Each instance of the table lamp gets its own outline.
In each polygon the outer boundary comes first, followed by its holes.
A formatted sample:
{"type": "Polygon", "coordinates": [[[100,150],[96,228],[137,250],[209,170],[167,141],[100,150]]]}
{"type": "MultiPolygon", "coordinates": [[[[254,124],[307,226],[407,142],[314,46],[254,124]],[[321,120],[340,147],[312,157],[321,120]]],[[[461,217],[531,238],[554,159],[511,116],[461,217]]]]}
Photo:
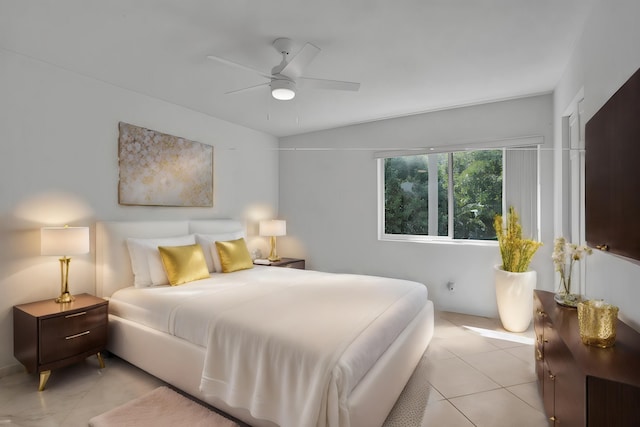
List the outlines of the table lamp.
{"type": "Polygon", "coordinates": [[[268,260],[273,262],[275,261],[279,261],[280,259],[277,254],[276,243],[276,237],[286,235],[286,220],[264,220],[259,222],[259,235],[264,236],[270,237],[270,252],[268,260]]]}
{"type": "Polygon", "coordinates": [[[74,301],[74,297],[70,294],[68,284],[69,264],[71,259],[68,255],[77,255],[89,253],[89,227],[73,227],[65,226],[63,227],[45,227],[41,228],[41,255],[50,255],[63,256],[59,259],[61,268],[61,295],[55,301],[58,303],[67,303],[74,301]]]}

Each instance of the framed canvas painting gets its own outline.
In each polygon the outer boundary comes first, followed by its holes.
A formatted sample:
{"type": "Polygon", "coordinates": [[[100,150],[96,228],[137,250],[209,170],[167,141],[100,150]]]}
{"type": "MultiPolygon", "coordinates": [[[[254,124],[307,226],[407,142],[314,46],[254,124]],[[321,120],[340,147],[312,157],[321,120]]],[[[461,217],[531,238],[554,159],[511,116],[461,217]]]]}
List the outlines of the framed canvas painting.
{"type": "Polygon", "coordinates": [[[200,207],[213,207],[213,146],[162,133],[125,123],[119,122],[119,204],[126,205],[200,207]]]}

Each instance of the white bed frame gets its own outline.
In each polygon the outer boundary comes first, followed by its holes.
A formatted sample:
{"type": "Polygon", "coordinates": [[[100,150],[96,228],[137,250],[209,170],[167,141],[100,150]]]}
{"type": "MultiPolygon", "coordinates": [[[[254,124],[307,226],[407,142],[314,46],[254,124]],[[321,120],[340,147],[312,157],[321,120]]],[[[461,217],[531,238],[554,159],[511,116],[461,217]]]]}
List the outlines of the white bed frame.
{"type": "MultiPolygon", "coordinates": [[[[230,407],[224,402],[201,393],[199,388],[205,357],[205,349],[165,333],[160,332],[116,316],[109,315],[109,351],[183,391],[221,410],[254,427],[275,427],[275,423],[253,418],[247,409],[230,407]]],[[[351,427],[373,427],[382,425],[431,340],[434,326],[433,305],[430,301],[385,352],[349,395],[348,408],[351,427]]],[[[125,239],[131,237],[145,238],[168,237],[193,233],[213,234],[244,230],[241,223],[231,220],[97,222],[96,227],[96,292],[98,296],[109,297],[118,289],[129,286],[134,282],[125,239]]]]}

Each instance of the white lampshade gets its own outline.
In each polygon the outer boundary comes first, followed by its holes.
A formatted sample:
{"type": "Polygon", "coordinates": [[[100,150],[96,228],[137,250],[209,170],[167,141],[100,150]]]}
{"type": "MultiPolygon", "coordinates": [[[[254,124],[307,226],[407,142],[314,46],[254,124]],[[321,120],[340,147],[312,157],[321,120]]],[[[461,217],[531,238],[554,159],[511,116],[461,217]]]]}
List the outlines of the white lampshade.
{"type": "Polygon", "coordinates": [[[286,220],[264,220],[260,221],[259,228],[259,234],[262,236],[270,236],[268,237],[277,236],[282,236],[286,235],[286,220]]]}
{"type": "Polygon", "coordinates": [[[41,255],[47,255],[64,256],[85,254],[90,252],[89,227],[66,227],[45,227],[41,228],[41,255]]]}

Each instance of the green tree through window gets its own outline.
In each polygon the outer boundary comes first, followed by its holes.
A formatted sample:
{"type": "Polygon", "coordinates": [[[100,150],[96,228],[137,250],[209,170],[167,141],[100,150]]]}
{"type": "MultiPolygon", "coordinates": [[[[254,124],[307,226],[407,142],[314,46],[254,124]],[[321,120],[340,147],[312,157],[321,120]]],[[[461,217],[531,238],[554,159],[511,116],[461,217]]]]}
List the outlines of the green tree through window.
{"type": "Polygon", "coordinates": [[[495,240],[495,233],[493,229],[493,219],[496,214],[501,214],[502,202],[503,150],[482,150],[466,152],[444,153],[425,155],[404,156],[384,159],[384,194],[385,234],[429,236],[429,202],[434,204],[432,212],[437,212],[437,233],[434,229],[430,235],[460,239],[495,240]],[[429,178],[436,181],[431,183],[437,190],[437,199],[429,200],[429,178]],[[453,211],[449,212],[449,197],[453,197],[453,211]],[[449,188],[449,173],[453,182],[453,189],[449,188]],[[449,230],[449,218],[451,214],[453,230],[449,230]],[[437,171],[429,171],[430,166],[437,165],[437,171]]]}

